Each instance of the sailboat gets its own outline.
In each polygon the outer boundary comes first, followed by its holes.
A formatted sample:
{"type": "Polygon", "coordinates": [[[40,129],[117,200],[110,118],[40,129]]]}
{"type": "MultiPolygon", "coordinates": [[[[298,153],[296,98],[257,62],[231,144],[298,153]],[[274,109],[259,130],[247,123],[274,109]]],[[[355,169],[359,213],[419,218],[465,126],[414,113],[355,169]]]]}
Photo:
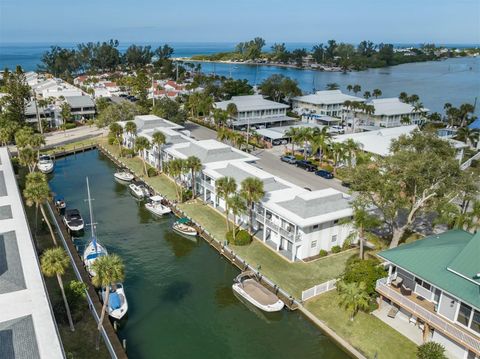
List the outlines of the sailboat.
{"type": "Polygon", "coordinates": [[[97,241],[96,234],[96,225],[94,222],[89,185],[88,177],[86,178],[87,186],[88,199],[90,217],[91,235],[91,241],[85,249],[83,254],[83,258],[84,264],[88,272],[93,278],[96,274],[92,268],[93,263],[100,257],[108,254],[107,250],[97,241]]]}
{"type": "MultiPolygon", "coordinates": [[[[110,287],[109,299],[108,304],[108,312],[111,317],[115,319],[120,320],[127,313],[128,309],[128,303],[125,294],[124,287],[122,283],[116,283],[110,287]]],[[[101,293],[102,297],[102,301],[104,301],[106,296],[106,288],[102,288],[101,293]]]]}

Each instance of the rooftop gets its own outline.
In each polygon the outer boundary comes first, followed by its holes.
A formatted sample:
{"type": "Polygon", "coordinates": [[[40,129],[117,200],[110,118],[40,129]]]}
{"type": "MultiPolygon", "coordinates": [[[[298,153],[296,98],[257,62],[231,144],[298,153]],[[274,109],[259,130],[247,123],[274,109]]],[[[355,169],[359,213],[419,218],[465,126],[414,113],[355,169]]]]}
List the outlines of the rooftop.
{"type": "Polygon", "coordinates": [[[276,116],[272,117],[263,117],[244,119],[236,119],[232,122],[235,126],[250,125],[254,125],[270,123],[279,122],[277,123],[284,122],[291,122],[296,120],[295,118],[287,116],[276,116]]]}
{"type": "Polygon", "coordinates": [[[0,309],[0,358],[30,359],[43,358],[64,358],[63,349],[59,337],[37,257],[15,177],[6,148],[2,147],[0,151],[0,309]]]}
{"type": "Polygon", "coordinates": [[[65,97],[66,102],[73,108],[88,107],[93,107],[95,106],[94,102],[90,96],[67,96],[69,97],[65,97]]]}
{"type": "Polygon", "coordinates": [[[399,98],[394,97],[394,98],[373,99],[368,103],[374,106],[375,110],[374,115],[379,116],[386,115],[384,116],[401,115],[409,115],[413,113],[422,113],[430,111],[426,107],[419,111],[415,111],[414,106],[407,103],[402,102],[399,98]]]}
{"type": "Polygon", "coordinates": [[[215,103],[216,107],[225,110],[227,109],[228,104],[233,103],[237,106],[238,112],[242,112],[259,110],[280,109],[286,109],[290,107],[288,105],[264,99],[262,95],[247,95],[243,96],[233,96],[230,100],[218,102],[215,103]]]}
{"type": "Polygon", "coordinates": [[[284,138],[285,136],[285,132],[286,132],[291,128],[309,127],[314,128],[319,128],[323,127],[315,124],[304,122],[298,122],[293,125],[287,126],[270,127],[270,128],[256,130],[257,133],[265,137],[272,139],[272,140],[284,138]]]}
{"type": "MultiPolygon", "coordinates": [[[[140,131],[159,128],[183,129],[183,126],[159,117],[155,115],[136,115],[133,121],[137,127],[137,132],[142,132],[140,131]]],[[[123,127],[125,126],[126,122],[119,121],[119,124],[123,127]]]]}
{"type": "Polygon", "coordinates": [[[449,231],[391,249],[379,253],[380,257],[410,272],[418,277],[447,292],[480,310],[480,279],[478,275],[480,271],[480,232],[474,234],[461,230],[451,230],[449,231]]]}
{"type": "Polygon", "coordinates": [[[315,92],[317,93],[296,97],[292,100],[317,105],[342,104],[346,101],[350,101],[365,102],[365,99],[358,97],[342,93],[341,90],[325,90],[315,92]]]}

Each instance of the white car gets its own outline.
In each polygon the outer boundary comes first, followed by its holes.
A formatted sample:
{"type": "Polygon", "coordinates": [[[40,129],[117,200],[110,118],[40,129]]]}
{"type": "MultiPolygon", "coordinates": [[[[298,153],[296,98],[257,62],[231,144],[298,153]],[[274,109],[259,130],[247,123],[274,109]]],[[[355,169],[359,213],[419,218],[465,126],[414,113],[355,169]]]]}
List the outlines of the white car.
{"type": "Polygon", "coordinates": [[[343,127],[336,125],[328,127],[330,128],[330,132],[335,132],[340,134],[344,134],[345,133],[345,129],[343,127]]]}

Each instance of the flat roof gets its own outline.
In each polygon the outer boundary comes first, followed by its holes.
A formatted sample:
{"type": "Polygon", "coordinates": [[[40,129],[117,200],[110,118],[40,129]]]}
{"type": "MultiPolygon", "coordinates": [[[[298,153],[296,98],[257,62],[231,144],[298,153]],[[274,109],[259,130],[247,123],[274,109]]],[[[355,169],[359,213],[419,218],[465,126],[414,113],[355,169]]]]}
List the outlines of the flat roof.
{"type": "Polygon", "coordinates": [[[297,101],[317,105],[342,104],[348,100],[350,101],[365,102],[364,98],[349,95],[344,93],[340,90],[325,90],[323,91],[317,91],[316,93],[303,96],[299,96],[292,99],[293,101],[297,101]]]}
{"type": "Polygon", "coordinates": [[[287,122],[296,121],[296,119],[292,117],[286,116],[276,116],[272,117],[261,117],[257,118],[241,119],[236,119],[231,122],[235,126],[250,125],[265,124],[270,123],[287,122]]]}
{"type": "Polygon", "coordinates": [[[66,102],[73,108],[86,107],[93,107],[95,106],[94,102],[90,96],[68,96],[66,97],[65,98],[66,102]]]}
{"type": "Polygon", "coordinates": [[[264,129],[260,129],[256,130],[256,132],[264,137],[265,137],[269,138],[273,140],[278,139],[285,138],[285,133],[291,128],[299,128],[303,127],[316,128],[320,128],[324,127],[319,125],[306,122],[298,122],[296,123],[288,126],[284,126],[272,127],[264,129]]]}
{"type": "Polygon", "coordinates": [[[389,262],[400,267],[473,306],[480,310],[480,280],[477,276],[480,271],[480,232],[474,234],[461,230],[451,230],[441,234],[435,235],[410,243],[401,245],[395,248],[380,252],[378,255],[389,262]]]}
{"type": "Polygon", "coordinates": [[[0,309],[0,358],[31,359],[39,358],[50,359],[64,358],[63,350],[40,269],[38,260],[18,187],[6,147],[0,147],[0,309]]]}
{"type": "Polygon", "coordinates": [[[233,103],[237,106],[237,111],[239,112],[254,111],[258,110],[281,109],[286,109],[290,107],[288,105],[272,101],[266,99],[261,95],[247,95],[243,96],[233,96],[230,100],[218,102],[215,103],[215,107],[225,110],[227,109],[228,104],[233,103]]]}

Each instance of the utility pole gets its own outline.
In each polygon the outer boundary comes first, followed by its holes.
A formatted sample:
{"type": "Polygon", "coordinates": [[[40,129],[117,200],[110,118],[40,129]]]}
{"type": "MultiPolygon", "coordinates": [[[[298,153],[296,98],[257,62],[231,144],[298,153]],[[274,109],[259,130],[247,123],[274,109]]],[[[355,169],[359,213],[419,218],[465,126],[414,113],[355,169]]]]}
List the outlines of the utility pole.
{"type": "Polygon", "coordinates": [[[37,121],[38,121],[38,127],[41,134],[43,134],[43,127],[42,125],[38,107],[36,93],[34,89],[33,92],[33,96],[35,105],[37,121]]]}
{"type": "Polygon", "coordinates": [[[155,94],[154,81],[154,77],[152,73],[152,109],[155,105],[155,94]]]}

